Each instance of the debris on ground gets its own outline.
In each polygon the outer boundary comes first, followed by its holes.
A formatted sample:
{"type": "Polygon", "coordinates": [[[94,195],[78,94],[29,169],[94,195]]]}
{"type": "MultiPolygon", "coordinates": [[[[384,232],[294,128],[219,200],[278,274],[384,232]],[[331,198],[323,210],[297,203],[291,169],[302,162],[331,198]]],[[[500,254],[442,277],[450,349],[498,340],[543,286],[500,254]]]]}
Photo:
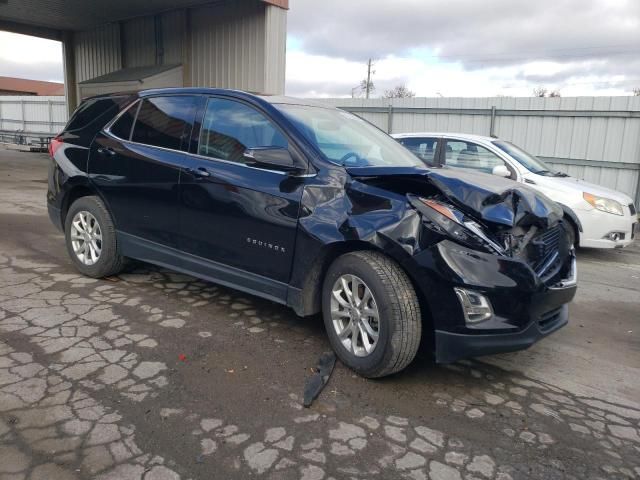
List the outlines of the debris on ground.
{"type": "Polygon", "coordinates": [[[308,408],[319,395],[327,383],[335,365],[336,357],[335,352],[324,352],[320,357],[314,374],[307,379],[304,389],[304,393],[303,406],[308,408]]]}

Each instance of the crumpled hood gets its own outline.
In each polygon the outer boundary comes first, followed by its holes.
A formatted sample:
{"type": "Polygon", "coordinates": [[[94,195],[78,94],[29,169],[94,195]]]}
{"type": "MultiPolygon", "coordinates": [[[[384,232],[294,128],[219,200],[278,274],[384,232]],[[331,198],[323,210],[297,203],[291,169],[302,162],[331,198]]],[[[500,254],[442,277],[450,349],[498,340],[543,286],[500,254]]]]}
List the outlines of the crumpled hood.
{"type": "MultiPolygon", "coordinates": [[[[448,168],[431,169],[368,167],[347,168],[348,173],[353,177],[359,178],[374,177],[379,181],[385,177],[396,178],[404,176],[410,178],[423,177],[425,181],[437,188],[449,201],[466,213],[486,222],[510,227],[519,226],[524,227],[535,225],[544,229],[557,223],[563,217],[563,209],[545,195],[516,182],[493,175],[448,168]]],[[[408,188],[406,193],[414,193],[408,188]]]]}

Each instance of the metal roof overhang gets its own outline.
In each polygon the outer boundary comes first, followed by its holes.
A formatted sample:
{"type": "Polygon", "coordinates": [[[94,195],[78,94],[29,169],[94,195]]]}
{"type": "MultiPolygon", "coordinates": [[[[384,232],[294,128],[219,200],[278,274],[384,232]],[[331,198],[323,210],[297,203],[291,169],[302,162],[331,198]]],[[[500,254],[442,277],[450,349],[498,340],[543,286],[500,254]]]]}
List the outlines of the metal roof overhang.
{"type": "MultiPolygon", "coordinates": [[[[153,15],[166,11],[194,7],[207,4],[223,3],[219,1],[205,0],[0,0],[0,30],[59,40],[63,37],[61,31],[76,31],[87,30],[103,24],[119,21],[141,16],[153,15]]],[[[275,5],[281,8],[288,8],[288,0],[259,0],[265,3],[275,5]]],[[[235,0],[239,2],[248,0],[235,0]]]]}

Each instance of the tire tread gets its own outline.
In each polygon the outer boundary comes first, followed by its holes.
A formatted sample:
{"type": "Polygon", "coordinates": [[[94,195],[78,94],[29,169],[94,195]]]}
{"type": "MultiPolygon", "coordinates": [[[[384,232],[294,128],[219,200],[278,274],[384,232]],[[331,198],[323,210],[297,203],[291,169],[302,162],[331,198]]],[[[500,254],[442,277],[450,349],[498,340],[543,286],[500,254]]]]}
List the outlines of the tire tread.
{"type": "Polygon", "coordinates": [[[420,345],[422,330],[422,319],[420,306],[418,298],[410,279],[403,269],[391,258],[379,252],[373,251],[354,251],[346,254],[339,258],[350,256],[370,266],[378,276],[386,292],[386,296],[390,301],[392,320],[395,324],[392,333],[389,348],[379,365],[370,370],[358,372],[369,378],[376,378],[386,376],[401,371],[410,364],[415,357],[420,345]]]}

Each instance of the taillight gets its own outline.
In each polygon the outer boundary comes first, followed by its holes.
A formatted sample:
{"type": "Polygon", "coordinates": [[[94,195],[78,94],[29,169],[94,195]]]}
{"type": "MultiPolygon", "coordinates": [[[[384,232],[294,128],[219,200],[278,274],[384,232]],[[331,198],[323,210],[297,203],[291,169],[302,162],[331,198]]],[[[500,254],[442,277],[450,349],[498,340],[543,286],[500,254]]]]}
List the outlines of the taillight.
{"type": "Polygon", "coordinates": [[[63,144],[64,143],[60,136],[59,136],[52,138],[49,144],[48,151],[49,151],[49,155],[53,158],[56,152],[63,144]]]}

